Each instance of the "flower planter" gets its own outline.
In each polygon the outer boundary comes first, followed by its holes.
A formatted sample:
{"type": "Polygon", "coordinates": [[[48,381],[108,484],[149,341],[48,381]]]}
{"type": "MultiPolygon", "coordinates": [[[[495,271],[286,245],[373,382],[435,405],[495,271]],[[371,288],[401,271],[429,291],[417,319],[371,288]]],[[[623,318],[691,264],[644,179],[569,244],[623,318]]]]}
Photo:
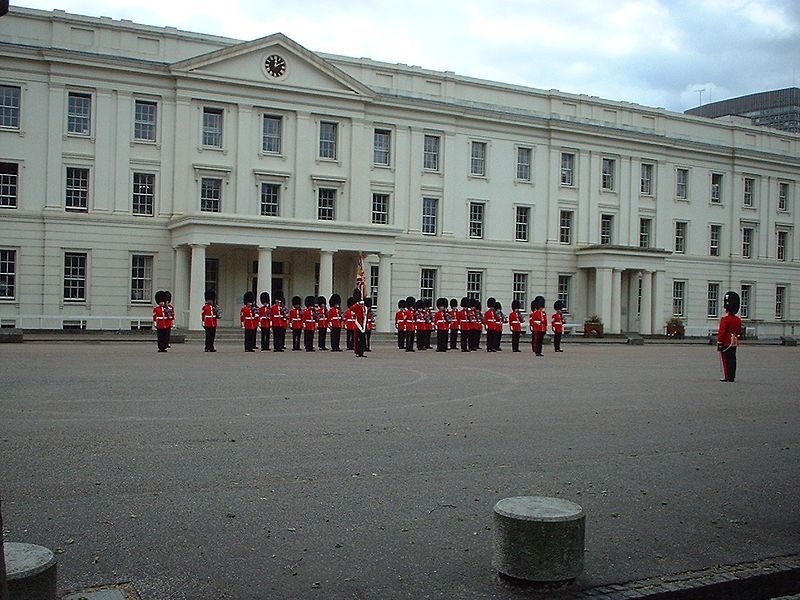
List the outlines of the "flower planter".
{"type": "Polygon", "coordinates": [[[584,337],[594,337],[603,338],[603,323],[584,323],[584,337]]]}
{"type": "Polygon", "coordinates": [[[669,325],[669,323],[666,327],[666,333],[667,337],[678,339],[683,339],[685,334],[684,326],[680,325],[669,325]]]}

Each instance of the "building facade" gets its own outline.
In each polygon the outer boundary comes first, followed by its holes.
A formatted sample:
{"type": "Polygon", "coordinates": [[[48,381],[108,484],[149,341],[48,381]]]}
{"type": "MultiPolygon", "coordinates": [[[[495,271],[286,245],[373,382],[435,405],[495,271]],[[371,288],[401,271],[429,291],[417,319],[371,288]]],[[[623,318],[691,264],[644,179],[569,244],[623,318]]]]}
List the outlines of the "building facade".
{"type": "Polygon", "coordinates": [[[378,330],[391,331],[395,299],[402,297],[497,297],[508,309],[513,298],[527,306],[535,295],[564,302],[573,323],[597,313],[609,332],[660,333],[673,314],[685,320],[689,331],[705,332],[719,320],[723,292],[732,289],[742,292],[744,316],[766,333],[785,333],[800,315],[800,242],[797,235],[800,135],[712,121],[626,103],[484,81],[408,66],[311,52],[279,33],[248,42],[99,18],[16,8],[0,20],[0,303],[3,326],[125,328],[149,324],[153,293],[170,288],[181,326],[197,329],[204,289],[216,288],[226,324],[234,325],[244,290],[267,291],[284,296],[339,293],[346,297],[353,288],[358,257],[364,255],[367,281],[378,305],[378,330]]]}

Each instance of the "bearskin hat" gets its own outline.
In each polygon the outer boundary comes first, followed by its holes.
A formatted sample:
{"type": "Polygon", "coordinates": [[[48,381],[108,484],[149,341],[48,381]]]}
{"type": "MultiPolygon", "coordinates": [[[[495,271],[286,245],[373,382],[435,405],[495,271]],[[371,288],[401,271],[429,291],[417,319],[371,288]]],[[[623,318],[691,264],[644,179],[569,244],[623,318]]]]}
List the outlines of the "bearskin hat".
{"type": "Polygon", "coordinates": [[[255,295],[252,291],[248,291],[244,293],[243,298],[243,303],[246,304],[250,304],[254,303],[255,299],[255,295]]]}
{"type": "Polygon", "coordinates": [[[164,290],[165,300],[165,302],[170,303],[172,298],[171,293],[169,290],[164,290]]]}
{"type": "Polygon", "coordinates": [[[355,299],[351,296],[350,298],[349,296],[346,302],[348,308],[352,307],[356,303],[355,299]]]}
{"type": "Polygon", "coordinates": [[[205,301],[216,301],[216,293],[214,289],[209,289],[205,291],[204,296],[205,301]]]}
{"type": "Polygon", "coordinates": [[[398,302],[397,305],[398,309],[405,309],[406,307],[406,300],[401,298],[398,302]]]}
{"type": "Polygon", "coordinates": [[[500,311],[502,310],[502,306],[500,302],[499,301],[495,301],[493,309],[496,311],[500,311]]]}
{"type": "Polygon", "coordinates": [[[521,305],[519,301],[517,300],[513,300],[511,306],[512,306],[512,310],[519,310],[521,307],[521,305]]]}
{"type": "Polygon", "coordinates": [[[733,291],[728,291],[723,298],[723,306],[726,311],[731,314],[738,314],[740,307],[740,295],[733,291]]]}
{"type": "Polygon", "coordinates": [[[155,300],[156,304],[159,304],[166,301],[166,299],[165,294],[163,290],[158,290],[155,294],[155,300]]]}
{"type": "Polygon", "coordinates": [[[458,301],[456,298],[452,298],[449,303],[450,307],[450,308],[454,309],[458,307],[458,301]]]}
{"type": "Polygon", "coordinates": [[[314,306],[315,301],[315,297],[310,295],[306,296],[304,300],[304,304],[306,308],[310,308],[314,306]]]}
{"type": "Polygon", "coordinates": [[[416,302],[415,298],[412,296],[408,296],[406,299],[406,308],[411,309],[415,308],[416,302]]]}
{"type": "Polygon", "coordinates": [[[460,302],[460,306],[463,308],[468,308],[470,305],[470,299],[467,297],[462,297],[461,301],[460,302]]]}
{"type": "Polygon", "coordinates": [[[283,296],[279,295],[275,296],[273,296],[273,302],[274,304],[278,304],[278,303],[282,304],[285,302],[285,298],[283,296]]]}
{"type": "Polygon", "coordinates": [[[424,308],[425,307],[425,303],[423,299],[420,299],[415,302],[415,308],[418,310],[420,310],[424,308]]]}
{"type": "Polygon", "coordinates": [[[328,304],[332,307],[339,307],[341,303],[341,298],[339,294],[334,293],[330,296],[328,304]]]}
{"type": "Polygon", "coordinates": [[[371,296],[367,296],[364,300],[364,304],[367,308],[371,308],[372,306],[372,300],[371,296]]]}
{"type": "Polygon", "coordinates": [[[362,301],[362,292],[358,289],[357,288],[353,290],[352,295],[353,298],[357,303],[362,301]]]}
{"type": "Polygon", "coordinates": [[[323,306],[327,305],[327,301],[325,297],[323,296],[319,296],[317,299],[317,304],[321,306],[323,306]]]}
{"type": "Polygon", "coordinates": [[[262,305],[266,305],[270,304],[270,296],[268,292],[265,291],[260,293],[260,301],[262,305]]]}
{"type": "Polygon", "coordinates": [[[297,295],[296,295],[292,297],[292,306],[296,308],[300,307],[302,303],[301,297],[297,295]]]}
{"type": "Polygon", "coordinates": [[[562,301],[558,300],[554,302],[554,310],[558,311],[563,310],[563,308],[564,306],[562,301]]]}
{"type": "Polygon", "coordinates": [[[545,307],[545,298],[542,296],[536,296],[533,301],[535,305],[535,309],[541,309],[545,307]]]}
{"type": "Polygon", "coordinates": [[[486,302],[486,306],[490,309],[494,309],[495,304],[496,300],[494,297],[489,297],[486,302]]]}
{"type": "Polygon", "coordinates": [[[438,298],[436,304],[437,308],[442,309],[443,309],[447,308],[448,304],[448,303],[447,299],[442,297],[443,298],[438,298]]]}

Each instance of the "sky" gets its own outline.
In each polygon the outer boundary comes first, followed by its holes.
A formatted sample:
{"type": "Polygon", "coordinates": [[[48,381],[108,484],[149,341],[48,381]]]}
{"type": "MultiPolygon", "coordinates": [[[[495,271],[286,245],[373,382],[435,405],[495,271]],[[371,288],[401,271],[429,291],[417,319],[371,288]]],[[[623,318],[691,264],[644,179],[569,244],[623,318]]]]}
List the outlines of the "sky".
{"type": "Polygon", "coordinates": [[[11,5],[130,20],[134,22],[249,40],[280,32],[313,51],[406,64],[483,79],[636,103],[680,112],[700,104],[756,92],[800,85],[800,0],[411,0],[228,0],[224,2],[188,0],[11,0],[11,5]]]}

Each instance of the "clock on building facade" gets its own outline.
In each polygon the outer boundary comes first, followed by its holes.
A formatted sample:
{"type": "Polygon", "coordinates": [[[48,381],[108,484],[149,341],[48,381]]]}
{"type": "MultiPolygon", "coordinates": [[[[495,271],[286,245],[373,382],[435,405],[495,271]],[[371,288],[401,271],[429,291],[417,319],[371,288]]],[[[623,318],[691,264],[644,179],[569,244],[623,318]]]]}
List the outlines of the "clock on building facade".
{"type": "Polygon", "coordinates": [[[265,70],[271,77],[276,78],[282,77],[286,73],[287,67],[286,60],[281,56],[277,54],[272,54],[267,57],[265,61],[265,70]]]}

